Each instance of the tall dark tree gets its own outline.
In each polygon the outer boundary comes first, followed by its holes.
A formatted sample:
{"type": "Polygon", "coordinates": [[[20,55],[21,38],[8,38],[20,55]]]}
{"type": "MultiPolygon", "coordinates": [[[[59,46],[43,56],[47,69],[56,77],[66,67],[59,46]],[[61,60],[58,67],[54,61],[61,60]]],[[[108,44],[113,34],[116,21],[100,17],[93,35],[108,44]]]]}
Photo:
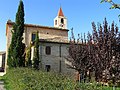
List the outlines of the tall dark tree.
{"type": "Polygon", "coordinates": [[[15,47],[16,43],[16,30],[15,29],[16,25],[14,23],[13,27],[12,31],[11,29],[12,37],[11,43],[8,50],[8,54],[7,63],[9,67],[16,67],[16,63],[13,51],[15,47]]]}
{"type": "Polygon", "coordinates": [[[17,67],[20,66],[18,67],[24,66],[25,61],[25,57],[24,53],[25,49],[25,44],[21,41],[23,40],[24,26],[24,5],[22,0],[20,0],[20,1],[17,13],[16,14],[16,18],[15,22],[13,26],[12,36],[12,40],[8,51],[8,65],[11,67],[17,67]]]}
{"type": "Polygon", "coordinates": [[[34,43],[34,53],[33,62],[34,60],[33,66],[37,71],[39,68],[40,61],[38,60],[40,59],[39,56],[39,38],[38,33],[37,31],[36,36],[34,43]]]}
{"type": "Polygon", "coordinates": [[[120,51],[118,51],[118,44],[117,40],[119,32],[118,34],[118,27],[114,25],[114,21],[112,24],[110,29],[110,25],[109,27],[107,22],[106,18],[104,22],[102,27],[101,23],[98,27],[98,31],[94,22],[92,23],[93,29],[93,36],[92,41],[94,42],[93,47],[94,45],[94,53],[95,53],[93,57],[95,58],[93,58],[95,62],[94,64],[96,73],[96,79],[98,80],[102,80],[103,82],[103,80],[107,82],[109,80],[113,80],[113,76],[114,78],[114,79],[117,83],[119,76],[120,78],[120,56],[119,58],[120,54],[120,51]]]}

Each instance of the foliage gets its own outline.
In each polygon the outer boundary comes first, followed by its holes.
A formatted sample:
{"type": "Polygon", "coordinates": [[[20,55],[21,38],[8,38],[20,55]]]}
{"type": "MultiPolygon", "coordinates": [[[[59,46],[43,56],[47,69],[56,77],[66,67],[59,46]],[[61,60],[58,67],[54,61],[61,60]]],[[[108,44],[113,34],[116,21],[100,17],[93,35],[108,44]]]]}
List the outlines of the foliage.
{"type": "Polygon", "coordinates": [[[77,39],[79,40],[75,40],[73,33],[72,34],[73,39],[71,39],[69,50],[69,57],[66,59],[71,62],[71,67],[79,72],[79,73],[81,77],[83,73],[83,78],[87,79],[86,78],[87,74],[88,71],[89,73],[88,75],[90,79],[91,77],[90,73],[92,72],[95,72],[95,80],[97,81],[108,82],[111,80],[114,85],[116,85],[119,83],[120,79],[120,50],[119,52],[120,44],[120,33],[118,32],[118,28],[115,24],[114,26],[114,21],[111,26],[112,27],[108,26],[107,20],[105,18],[105,20],[102,27],[102,25],[101,24],[99,24],[97,29],[96,26],[94,22],[92,23],[93,31],[92,35],[88,33],[87,38],[87,42],[85,38],[84,39],[81,37],[77,39]]]}
{"type": "Polygon", "coordinates": [[[111,5],[110,9],[120,9],[120,4],[115,3],[113,0],[101,0],[101,3],[106,2],[110,3],[112,6],[111,5]]]}
{"type": "Polygon", "coordinates": [[[90,55],[91,53],[91,49],[88,44],[86,40],[85,33],[84,35],[84,39],[81,34],[81,38],[79,34],[78,37],[80,37],[76,40],[74,36],[73,31],[72,32],[72,37],[70,42],[69,51],[68,50],[69,56],[68,55],[67,60],[72,64],[70,65],[69,66],[69,67],[76,70],[77,71],[79,72],[77,73],[82,74],[80,76],[82,77],[79,78],[80,82],[82,78],[85,82],[86,75],[87,77],[87,72],[90,72],[92,68],[92,61],[90,60],[92,60],[90,55]]]}
{"type": "Polygon", "coordinates": [[[18,11],[16,15],[16,21],[15,22],[16,26],[15,30],[16,28],[16,34],[17,38],[16,47],[15,46],[16,50],[16,58],[17,56],[16,61],[18,60],[18,66],[24,66],[24,60],[25,62],[24,57],[25,59],[24,55],[25,45],[22,43],[24,30],[24,6],[22,0],[20,0],[20,5],[19,3],[18,11]]]}
{"type": "Polygon", "coordinates": [[[39,68],[39,62],[40,64],[39,57],[39,40],[38,31],[36,35],[35,41],[34,44],[35,42],[34,47],[34,55],[33,59],[34,63],[33,62],[33,66],[37,71],[39,68]]]}
{"type": "Polygon", "coordinates": [[[32,63],[31,56],[31,45],[32,47],[31,43],[30,46],[26,48],[26,58],[25,56],[26,62],[26,66],[28,67],[32,67],[32,63]]]}
{"type": "Polygon", "coordinates": [[[73,82],[65,76],[56,74],[54,72],[54,75],[51,71],[51,73],[39,71],[31,70],[33,69],[23,68],[17,68],[15,69],[9,69],[7,74],[4,77],[5,82],[7,90],[65,90],[63,89],[69,90],[73,90],[74,86],[74,82],[73,82]]]}
{"type": "Polygon", "coordinates": [[[20,0],[20,1],[17,13],[16,14],[16,18],[15,22],[13,26],[12,34],[12,38],[10,46],[8,52],[8,63],[9,67],[13,67],[24,66],[25,60],[24,61],[25,55],[24,53],[25,47],[24,43],[22,43],[23,38],[22,35],[23,37],[24,27],[24,6],[22,0],[20,0]]]}
{"type": "MultiPolygon", "coordinates": [[[[119,9],[120,11],[120,4],[116,3],[112,0],[101,0],[101,3],[106,2],[110,3],[111,5],[110,9],[119,9]]],[[[120,22],[120,15],[118,15],[119,19],[120,22]]]]}
{"type": "Polygon", "coordinates": [[[8,61],[7,59],[8,63],[8,66],[11,67],[15,67],[16,66],[18,62],[14,60],[16,59],[14,58],[16,58],[14,54],[15,54],[15,48],[17,39],[16,32],[15,27],[16,29],[16,24],[14,24],[13,27],[12,31],[11,29],[12,37],[11,43],[8,50],[8,61]]]}
{"type": "Polygon", "coordinates": [[[98,78],[105,81],[106,83],[109,80],[113,80],[113,83],[117,82],[120,78],[120,69],[119,64],[120,66],[120,60],[119,62],[120,58],[120,51],[118,51],[118,48],[120,48],[116,46],[118,45],[117,38],[119,33],[118,32],[118,27],[114,25],[114,22],[112,23],[111,28],[109,27],[107,22],[105,18],[105,20],[103,26],[103,28],[101,24],[98,26],[98,30],[97,31],[96,26],[94,22],[92,23],[93,29],[93,34],[92,38],[93,36],[91,43],[93,40],[94,44],[94,48],[95,46],[94,52],[95,54],[93,59],[95,60],[95,68],[97,75],[96,74],[97,78],[98,78]]]}
{"type": "MultiPolygon", "coordinates": [[[[7,74],[3,77],[3,79],[5,83],[5,88],[8,90],[112,90],[112,88],[110,87],[101,86],[101,84],[93,83],[94,84],[84,83],[77,83],[73,81],[74,80],[68,78],[67,76],[56,74],[51,72],[47,72],[37,71],[32,69],[24,68],[12,68],[7,70],[7,74]]],[[[116,88],[116,90],[120,90],[119,88],[116,88]]]]}

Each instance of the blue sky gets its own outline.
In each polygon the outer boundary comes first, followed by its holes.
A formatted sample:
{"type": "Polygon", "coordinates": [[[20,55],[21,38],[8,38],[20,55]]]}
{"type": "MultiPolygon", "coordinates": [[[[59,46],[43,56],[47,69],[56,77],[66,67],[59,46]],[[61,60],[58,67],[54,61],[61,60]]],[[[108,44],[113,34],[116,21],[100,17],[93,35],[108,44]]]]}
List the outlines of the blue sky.
{"type": "MultiPolygon", "coordinates": [[[[23,0],[24,4],[25,14],[25,23],[31,24],[35,24],[47,26],[53,26],[53,20],[56,16],[58,12],[60,6],[61,6],[64,14],[67,17],[68,21],[68,27],[69,31],[73,26],[75,35],[77,36],[78,33],[83,33],[92,32],[92,29],[91,22],[95,21],[93,22],[97,23],[98,22],[103,23],[104,18],[106,17],[109,23],[111,24],[113,20],[119,27],[119,23],[120,24],[118,20],[119,10],[109,10],[110,4],[106,3],[100,4],[100,0],[23,0]]],[[[17,10],[19,2],[19,0],[1,0],[0,5],[0,51],[5,51],[6,49],[6,38],[5,34],[6,30],[6,23],[8,19],[12,19],[10,20],[15,21],[15,17],[17,10]]],[[[69,32],[69,38],[70,36],[70,30],[69,32]]],[[[119,0],[115,0],[113,1],[117,1],[119,0]]]]}

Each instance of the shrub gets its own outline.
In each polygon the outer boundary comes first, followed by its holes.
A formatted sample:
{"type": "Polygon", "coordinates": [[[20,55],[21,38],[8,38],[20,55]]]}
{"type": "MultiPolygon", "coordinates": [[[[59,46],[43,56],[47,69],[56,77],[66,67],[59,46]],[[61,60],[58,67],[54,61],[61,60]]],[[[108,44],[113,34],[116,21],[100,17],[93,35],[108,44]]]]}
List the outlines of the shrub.
{"type": "MultiPolygon", "coordinates": [[[[110,89],[110,87],[106,87],[99,84],[99,85],[95,83],[89,84],[91,83],[83,83],[75,82],[71,79],[68,77],[63,75],[50,72],[45,72],[37,70],[35,70],[31,68],[12,68],[14,69],[9,69],[8,68],[7,73],[2,79],[4,80],[5,84],[5,88],[8,90],[112,90],[112,86],[110,89]]],[[[115,90],[120,90],[119,88],[115,90]]]]}

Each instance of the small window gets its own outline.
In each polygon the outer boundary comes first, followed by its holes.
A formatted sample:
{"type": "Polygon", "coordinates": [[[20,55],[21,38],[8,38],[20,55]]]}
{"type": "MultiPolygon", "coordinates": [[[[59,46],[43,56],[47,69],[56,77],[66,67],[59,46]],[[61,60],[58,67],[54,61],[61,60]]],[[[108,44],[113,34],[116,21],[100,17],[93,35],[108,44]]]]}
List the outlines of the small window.
{"type": "Polygon", "coordinates": [[[50,65],[46,65],[45,68],[47,72],[49,72],[51,68],[51,66],[50,65]]]}
{"type": "Polygon", "coordinates": [[[61,22],[63,25],[64,23],[64,19],[62,17],[61,22]]]}
{"type": "Polygon", "coordinates": [[[32,41],[34,41],[36,37],[36,34],[34,33],[32,33],[32,41]]]}
{"type": "Polygon", "coordinates": [[[57,20],[55,20],[55,25],[57,25],[57,20]]]}
{"type": "Polygon", "coordinates": [[[51,53],[51,47],[50,46],[46,46],[46,50],[45,50],[47,55],[50,55],[51,53]]]}

